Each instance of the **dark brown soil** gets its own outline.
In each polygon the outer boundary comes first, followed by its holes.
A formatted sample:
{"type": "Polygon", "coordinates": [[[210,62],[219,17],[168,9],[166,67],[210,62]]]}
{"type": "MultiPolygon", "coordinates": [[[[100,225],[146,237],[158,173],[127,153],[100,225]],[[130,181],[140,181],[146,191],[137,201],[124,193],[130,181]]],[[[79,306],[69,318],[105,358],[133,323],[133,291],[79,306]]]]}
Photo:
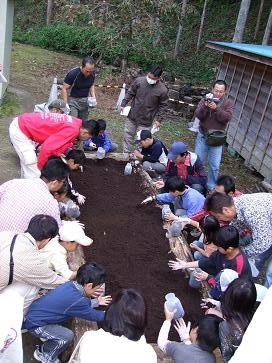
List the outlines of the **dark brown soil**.
{"type": "Polygon", "coordinates": [[[135,288],[140,290],[145,297],[148,305],[148,324],[146,335],[148,342],[156,342],[159,330],[164,318],[163,307],[165,293],[174,292],[180,299],[186,312],[185,318],[194,321],[198,319],[201,313],[199,305],[200,299],[199,292],[188,287],[188,282],[180,271],[174,272],[169,269],[167,263],[169,259],[175,257],[169,251],[169,244],[162,227],[161,210],[153,205],[138,207],[140,203],[148,193],[139,174],[135,173],[129,176],[123,176],[125,163],[109,159],[102,160],[88,160],[83,174],[75,173],[72,177],[74,185],[78,191],[87,197],[86,203],[81,209],[82,213],[80,219],[86,226],[86,233],[95,240],[93,245],[85,249],[86,260],[93,260],[103,265],[107,273],[106,293],[115,294],[119,288],[135,288]]]}

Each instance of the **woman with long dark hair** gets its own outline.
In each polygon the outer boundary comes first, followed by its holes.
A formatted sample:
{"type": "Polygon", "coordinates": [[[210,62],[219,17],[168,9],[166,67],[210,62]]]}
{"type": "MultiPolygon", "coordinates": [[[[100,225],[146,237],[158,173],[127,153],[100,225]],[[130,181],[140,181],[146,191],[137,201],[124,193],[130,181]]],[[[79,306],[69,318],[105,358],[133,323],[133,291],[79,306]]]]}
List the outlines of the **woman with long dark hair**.
{"type": "Polygon", "coordinates": [[[237,278],[229,284],[229,285],[221,300],[221,310],[224,320],[219,326],[219,333],[221,345],[221,351],[224,362],[228,362],[242,341],[243,335],[247,328],[251,320],[255,310],[254,308],[257,296],[255,284],[251,280],[244,278],[237,278]]]}
{"type": "Polygon", "coordinates": [[[157,355],[151,346],[147,344],[144,336],[144,332],[147,324],[147,313],[145,300],[139,292],[133,289],[123,289],[118,294],[106,311],[102,329],[95,331],[89,331],[84,334],[79,347],[79,363],[106,363],[110,362],[127,363],[127,362],[134,363],[144,362],[145,363],[157,363],[157,355]]]}

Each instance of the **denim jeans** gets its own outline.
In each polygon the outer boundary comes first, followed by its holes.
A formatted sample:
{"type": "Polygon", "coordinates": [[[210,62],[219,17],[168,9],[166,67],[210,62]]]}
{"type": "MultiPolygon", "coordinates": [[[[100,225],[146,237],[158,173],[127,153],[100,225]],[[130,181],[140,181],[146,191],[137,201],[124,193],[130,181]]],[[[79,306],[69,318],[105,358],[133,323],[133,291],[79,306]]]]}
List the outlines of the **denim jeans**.
{"type": "MultiPolygon", "coordinates": [[[[194,249],[193,257],[194,255],[194,260],[198,260],[197,261],[201,259],[206,258],[206,257],[201,254],[201,253],[195,250],[194,249]]],[[[204,249],[204,245],[203,242],[199,241],[200,240],[195,240],[193,243],[197,245],[199,248],[204,249]]]]}
{"type": "Polygon", "coordinates": [[[270,260],[270,261],[267,268],[265,276],[264,286],[268,288],[272,285],[272,260],[270,260]]]}
{"type": "Polygon", "coordinates": [[[69,329],[60,325],[55,324],[47,325],[28,331],[33,335],[39,338],[42,338],[46,340],[40,347],[40,351],[49,361],[53,361],[58,358],[58,357],[66,348],[72,341],[74,336],[73,332],[69,329]]]}
{"type": "Polygon", "coordinates": [[[216,180],[219,172],[223,146],[209,146],[206,144],[204,135],[202,133],[198,132],[195,144],[195,153],[199,156],[204,166],[207,158],[208,166],[208,171],[207,188],[210,190],[214,189],[216,180]]]}

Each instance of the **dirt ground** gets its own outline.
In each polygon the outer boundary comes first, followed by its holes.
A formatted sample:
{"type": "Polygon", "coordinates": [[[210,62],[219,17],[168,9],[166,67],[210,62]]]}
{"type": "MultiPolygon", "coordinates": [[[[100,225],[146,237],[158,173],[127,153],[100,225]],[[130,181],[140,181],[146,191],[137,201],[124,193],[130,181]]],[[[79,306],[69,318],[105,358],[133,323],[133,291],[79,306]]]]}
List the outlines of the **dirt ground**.
{"type": "Polygon", "coordinates": [[[80,219],[87,226],[86,231],[94,240],[94,244],[84,250],[86,260],[93,260],[101,264],[106,268],[107,276],[107,293],[113,293],[122,288],[135,288],[140,290],[146,298],[148,309],[148,324],[146,335],[148,342],[156,343],[160,327],[164,319],[163,306],[165,300],[164,296],[169,292],[174,292],[180,299],[184,307],[186,314],[185,318],[195,322],[201,314],[200,304],[200,295],[198,291],[188,287],[188,282],[180,271],[174,272],[170,270],[167,264],[168,260],[175,257],[169,254],[169,243],[165,236],[165,232],[162,228],[161,209],[153,205],[142,206],[138,205],[147,195],[141,176],[137,173],[127,176],[123,175],[125,163],[109,159],[102,160],[89,160],[84,170],[83,178],[78,174],[72,175],[73,182],[79,192],[88,197],[86,203],[81,209],[82,213],[80,219]]]}

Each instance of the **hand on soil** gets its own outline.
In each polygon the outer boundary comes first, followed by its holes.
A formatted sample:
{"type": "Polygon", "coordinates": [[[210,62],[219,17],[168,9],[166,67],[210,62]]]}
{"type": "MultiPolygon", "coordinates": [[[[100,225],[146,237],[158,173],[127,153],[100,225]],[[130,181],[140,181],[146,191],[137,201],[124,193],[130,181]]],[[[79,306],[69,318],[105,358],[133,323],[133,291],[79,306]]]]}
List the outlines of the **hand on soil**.
{"type": "Polygon", "coordinates": [[[202,309],[206,309],[215,308],[218,310],[220,310],[221,305],[220,301],[214,300],[216,299],[208,298],[204,298],[206,299],[202,299],[202,303],[200,305],[202,309]]]}
{"type": "Polygon", "coordinates": [[[187,266],[187,262],[183,260],[177,258],[176,261],[171,260],[168,262],[168,266],[173,270],[185,269],[187,266]]]}
{"type": "Polygon", "coordinates": [[[112,299],[111,295],[106,295],[108,296],[99,296],[98,299],[99,305],[104,306],[106,306],[110,304],[112,300],[112,299]]]}

